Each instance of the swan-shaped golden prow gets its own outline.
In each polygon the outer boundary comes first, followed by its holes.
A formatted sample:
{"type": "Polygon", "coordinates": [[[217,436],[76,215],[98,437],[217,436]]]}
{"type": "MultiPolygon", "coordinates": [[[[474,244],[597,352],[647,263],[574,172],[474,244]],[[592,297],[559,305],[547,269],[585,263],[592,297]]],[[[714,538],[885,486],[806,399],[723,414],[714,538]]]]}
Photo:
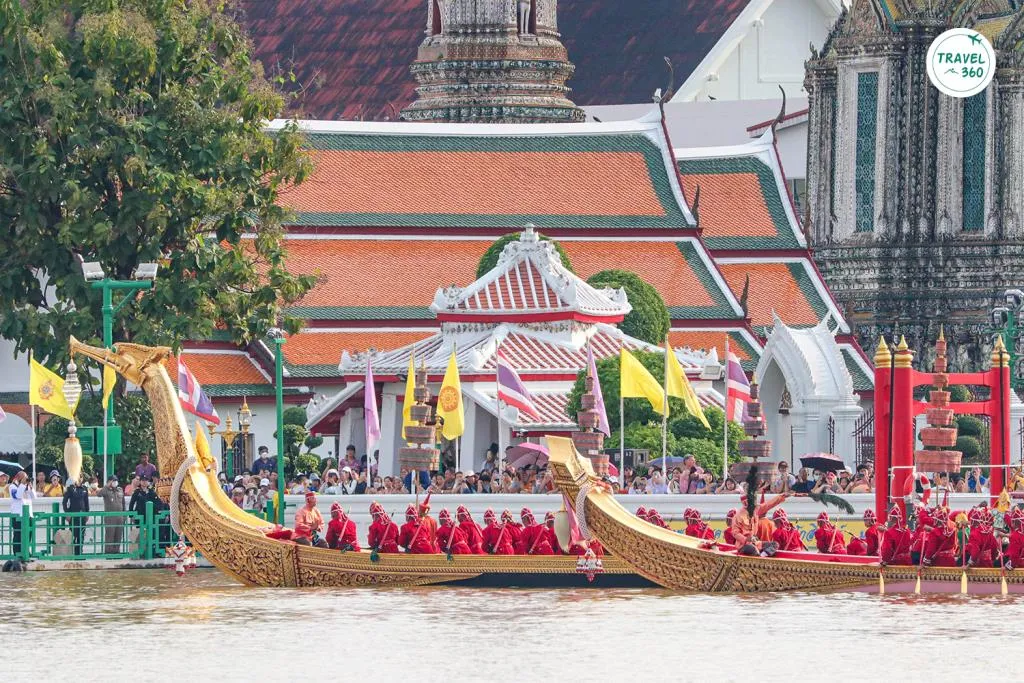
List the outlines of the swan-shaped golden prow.
{"type": "Polygon", "coordinates": [[[139,387],[143,386],[147,374],[146,370],[153,367],[159,367],[165,359],[173,353],[169,347],[151,347],[128,343],[121,343],[115,344],[115,351],[86,345],[72,336],[69,343],[71,357],[82,355],[93,359],[102,364],[113,368],[130,382],[139,387]]]}

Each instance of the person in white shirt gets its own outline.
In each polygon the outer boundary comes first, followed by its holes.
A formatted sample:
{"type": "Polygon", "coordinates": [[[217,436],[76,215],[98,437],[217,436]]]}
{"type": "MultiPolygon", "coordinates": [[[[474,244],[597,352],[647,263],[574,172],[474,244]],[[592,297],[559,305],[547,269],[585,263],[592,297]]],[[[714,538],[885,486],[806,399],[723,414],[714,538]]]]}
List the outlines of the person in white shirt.
{"type": "Polygon", "coordinates": [[[30,529],[22,529],[23,520],[25,513],[31,518],[32,512],[32,502],[36,497],[32,483],[25,471],[21,470],[15,476],[13,482],[9,488],[11,501],[10,506],[10,511],[12,515],[12,541],[15,554],[21,556],[23,549],[22,544],[24,539],[22,535],[30,533],[30,529]]]}

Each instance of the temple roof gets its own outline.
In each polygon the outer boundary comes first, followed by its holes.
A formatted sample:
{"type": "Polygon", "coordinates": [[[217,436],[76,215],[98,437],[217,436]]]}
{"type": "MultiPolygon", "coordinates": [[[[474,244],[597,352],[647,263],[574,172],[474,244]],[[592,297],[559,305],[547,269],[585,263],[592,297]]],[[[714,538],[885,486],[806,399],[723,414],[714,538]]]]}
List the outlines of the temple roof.
{"type": "MultiPolygon", "coordinates": [[[[665,134],[657,116],[638,121],[570,124],[498,124],[382,123],[302,121],[316,167],[304,183],[281,191],[279,203],[295,212],[294,226],[509,229],[533,222],[545,228],[691,228],[695,223],[683,195],[665,134]]],[[[285,124],[278,120],[269,127],[273,130],[285,124]]]]}
{"type": "MultiPolygon", "coordinates": [[[[321,273],[321,282],[289,311],[294,315],[321,321],[375,320],[404,321],[435,320],[430,308],[437,290],[457,282],[474,282],[481,257],[495,238],[417,236],[413,237],[322,235],[291,235],[286,236],[287,263],[290,271],[303,274],[321,273]]],[[[558,241],[570,259],[574,272],[584,279],[604,270],[627,268],[659,290],[673,319],[741,320],[737,299],[697,237],[658,239],[654,238],[590,237],[559,237],[558,241]]]]}
{"type": "Polygon", "coordinates": [[[787,325],[794,327],[812,326],[818,323],[831,311],[840,324],[844,332],[849,332],[849,327],[828,294],[824,284],[808,258],[793,257],[768,260],[759,258],[722,258],[718,260],[718,265],[733,291],[742,292],[749,278],[747,306],[752,325],[762,336],[773,323],[773,313],[777,314],[787,325]]]}
{"type": "Polygon", "coordinates": [[[686,194],[692,201],[699,186],[700,198],[697,211],[705,242],[711,250],[758,249],[805,249],[807,244],[787,190],[783,171],[774,142],[773,133],[769,131],[747,144],[724,147],[678,148],[674,150],[686,194]]]}
{"type": "Polygon", "coordinates": [[[469,320],[483,321],[542,320],[584,320],[590,322],[620,322],[632,309],[622,289],[597,289],[564,267],[554,244],[540,240],[532,225],[528,225],[519,238],[505,245],[495,267],[467,287],[461,288],[454,286],[438,289],[431,309],[440,321],[469,320]]]}
{"type": "Polygon", "coordinates": [[[729,338],[730,350],[739,358],[744,369],[749,372],[755,368],[762,352],[760,341],[753,339],[747,330],[739,328],[733,329],[697,328],[695,329],[672,329],[669,333],[669,343],[676,349],[681,351],[696,350],[703,352],[709,352],[714,351],[718,359],[725,359],[725,339],[729,338]]]}
{"type": "MultiPolygon", "coordinates": [[[[255,55],[271,73],[279,70],[296,74],[295,87],[305,89],[298,104],[306,115],[315,117],[378,120],[392,119],[415,98],[415,83],[409,70],[424,36],[426,3],[421,0],[240,0],[241,20],[253,39],[255,55]]],[[[664,87],[667,76],[663,56],[672,59],[678,84],[684,82],[745,8],[750,0],[649,0],[645,2],[594,2],[590,0],[559,0],[559,29],[572,61],[583,66],[570,81],[570,98],[580,105],[648,102],[655,88],[664,87]]]]}

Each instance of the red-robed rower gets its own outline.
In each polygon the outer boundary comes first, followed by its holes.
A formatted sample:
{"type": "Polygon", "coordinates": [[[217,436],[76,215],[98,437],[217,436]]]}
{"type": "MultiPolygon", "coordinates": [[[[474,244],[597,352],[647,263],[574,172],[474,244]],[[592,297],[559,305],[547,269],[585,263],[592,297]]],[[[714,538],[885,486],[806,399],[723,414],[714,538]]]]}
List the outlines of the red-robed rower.
{"type": "Polygon", "coordinates": [[[373,520],[368,531],[368,544],[370,548],[382,553],[399,553],[397,542],[399,531],[398,526],[390,519],[382,506],[377,502],[371,505],[373,520]]]}
{"type": "Polygon", "coordinates": [[[737,513],[737,509],[730,509],[726,514],[725,521],[726,527],[723,533],[723,543],[730,545],[736,545],[736,539],[732,529],[732,523],[734,518],[737,513]]]}
{"type": "Polygon", "coordinates": [[[688,536],[706,540],[714,540],[714,533],[706,523],[702,519],[700,512],[693,508],[687,508],[684,512],[684,519],[687,524],[684,533],[688,536]]]}
{"type": "Polygon", "coordinates": [[[818,553],[837,554],[846,555],[847,551],[843,532],[832,524],[827,512],[823,511],[818,515],[817,522],[818,527],[814,534],[818,553]]]}
{"type": "Polygon", "coordinates": [[[492,509],[488,508],[484,514],[485,527],[483,531],[483,542],[485,551],[490,554],[501,555],[511,555],[515,554],[511,535],[507,523],[498,523],[495,513],[492,509]]]}
{"type": "Polygon", "coordinates": [[[879,551],[879,561],[882,566],[890,565],[912,565],[911,555],[912,533],[903,524],[903,515],[901,509],[897,506],[893,506],[888,513],[887,522],[887,527],[882,535],[879,551]]]}
{"type": "Polygon", "coordinates": [[[545,534],[549,544],[552,548],[553,554],[558,555],[567,554],[566,550],[561,547],[554,529],[555,517],[554,512],[550,511],[545,514],[544,524],[545,534]]]}
{"type": "Polygon", "coordinates": [[[878,555],[881,543],[882,536],[884,535],[885,527],[877,521],[875,511],[871,508],[865,509],[864,518],[865,530],[864,541],[866,545],[865,554],[873,556],[878,555]]]}
{"type": "Polygon", "coordinates": [[[778,550],[799,552],[806,550],[799,531],[788,519],[787,513],[781,508],[777,508],[772,515],[772,520],[776,528],[773,533],[771,540],[778,546],[778,550]]]}
{"type": "Polygon", "coordinates": [[[547,538],[546,527],[538,524],[531,510],[524,507],[521,511],[521,518],[524,526],[521,538],[521,549],[519,554],[534,555],[553,555],[554,551],[547,538]]]}
{"type": "Polygon", "coordinates": [[[522,525],[515,520],[512,512],[508,509],[504,509],[501,516],[501,521],[508,534],[513,550],[513,554],[521,554],[519,548],[521,544],[522,525]]]}
{"type": "Polygon", "coordinates": [[[1024,568],[1024,512],[1019,508],[1015,508],[1005,516],[1011,529],[1009,536],[1009,544],[1004,555],[1004,560],[1006,569],[1011,570],[1015,568],[1024,568]]]}
{"type": "Polygon", "coordinates": [[[956,533],[955,524],[949,522],[948,509],[940,506],[935,509],[933,516],[933,525],[926,537],[923,562],[924,566],[934,566],[954,567],[959,564],[956,559],[956,533]]]}
{"type": "Polygon", "coordinates": [[[967,546],[967,567],[990,567],[998,566],[999,542],[995,537],[994,530],[994,517],[988,508],[977,508],[968,513],[968,519],[971,524],[971,530],[967,546]]]}
{"type": "Polygon", "coordinates": [[[331,549],[359,552],[360,548],[358,541],[356,524],[344,512],[341,505],[336,502],[330,506],[331,520],[327,525],[326,540],[331,549]]]}
{"type": "Polygon", "coordinates": [[[755,507],[754,516],[752,520],[746,509],[747,497],[746,493],[740,496],[741,507],[733,517],[731,525],[732,534],[735,544],[739,549],[755,538],[760,541],[766,541],[774,535],[774,524],[766,518],[769,511],[783,502],[788,498],[789,494],[785,493],[777,496],[767,503],[761,503],[755,507]]]}
{"type": "Polygon", "coordinates": [[[473,519],[470,513],[466,507],[461,505],[457,508],[456,517],[459,523],[459,527],[466,536],[466,541],[470,548],[474,554],[484,554],[482,531],[473,519]]]}
{"type": "Polygon", "coordinates": [[[473,554],[469,546],[466,542],[465,534],[459,527],[455,525],[449,512],[447,509],[442,509],[439,514],[438,518],[440,525],[437,531],[437,542],[441,552],[452,555],[473,554]]]}
{"type": "Polygon", "coordinates": [[[436,550],[428,535],[429,530],[419,517],[417,509],[413,504],[409,504],[406,510],[406,521],[401,527],[397,542],[399,546],[405,548],[408,554],[433,554],[436,550]]]}

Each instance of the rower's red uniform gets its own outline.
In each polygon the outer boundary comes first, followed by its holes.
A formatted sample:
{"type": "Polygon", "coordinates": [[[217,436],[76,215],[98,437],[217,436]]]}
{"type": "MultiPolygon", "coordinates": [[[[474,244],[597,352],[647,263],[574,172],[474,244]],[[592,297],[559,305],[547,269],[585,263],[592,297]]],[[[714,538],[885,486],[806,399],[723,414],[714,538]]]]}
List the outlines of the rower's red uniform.
{"type": "Polygon", "coordinates": [[[1007,569],[1024,568],[1024,514],[1020,509],[1015,507],[1011,512],[1005,516],[1008,521],[1011,529],[1009,536],[1009,544],[1005,552],[1004,557],[1007,569]]]}
{"type": "Polygon", "coordinates": [[[877,556],[879,552],[882,536],[885,530],[884,526],[878,523],[874,509],[868,508],[864,514],[864,522],[866,527],[864,539],[866,546],[866,555],[877,556]]]}
{"type": "Polygon", "coordinates": [[[513,549],[513,554],[522,554],[523,551],[520,550],[522,532],[523,526],[514,520],[513,513],[508,509],[504,509],[501,516],[501,521],[507,533],[513,549]]]}
{"type": "Polygon", "coordinates": [[[956,548],[956,535],[955,526],[948,521],[948,510],[943,507],[937,507],[933,515],[933,526],[927,534],[925,543],[923,564],[927,566],[954,567],[960,565],[955,556],[956,548]]]}
{"type": "Polygon", "coordinates": [[[730,545],[736,545],[736,538],[732,529],[732,521],[736,514],[736,509],[730,509],[727,513],[725,518],[726,528],[723,533],[723,543],[730,545]]]}
{"type": "Polygon", "coordinates": [[[515,553],[510,533],[505,523],[498,523],[493,509],[487,509],[484,514],[485,527],[483,531],[483,543],[485,551],[490,554],[501,555],[512,555],[515,553]]]}
{"type": "Polygon", "coordinates": [[[817,518],[818,528],[814,533],[817,551],[821,553],[847,555],[846,545],[843,532],[832,525],[827,512],[821,512],[817,518]]]}
{"type": "Polygon", "coordinates": [[[398,527],[388,516],[381,505],[375,508],[371,505],[371,512],[374,520],[369,527],[368,538],[368,545],[381,553],[399,553],[397,542],[399,531],[398,527]]]}
{"type": "Polygon", "coordinates": [[[425,532],[434,550],[432,552],[436,553],[441,551],[438,548],[436,535],[438,524],[429,514],[431,508],[429,503],[431,495],[429,492],[423,502],[418,505],[418,512],[420,520],[425,526],[425,532]]]}
{"type": "Polygon", "coordinates": [[[536,523],[533,513],[527,508],[522,508],[521,513],[521,518],[524,526],[521,538],[521,554],[534,555],[553,555],[554,551],[548,540],[546,527],[536,523]]]}
{"type": "Polygon", "coordinates": [[[566,550],[561,547],[554,529],[555,515],[550,511],[545,514],[544,524],[545,536],[555,555],[562,555],[567,554],[566,550]]]}
{"type": "Polygon", "coordinates": [[[653,508],[647,509],[647,521],[657,526],[668,529],[669,525],[665,522],[659,512],[653,508]]]}
{"type": "Polygon", "coordinates": [[[801,552],[806,550],[802,538],[798,529],[788,520],[788,516],[782,508],[777,508],[772,515],[772,520],[776,526],[771,539],[778,546],[778,550],[794,552],[801,552]]]}
{"type": "Polygon", "coordinates": [[[456,517],[459,523],[459,527],[465,535],[467,543],[474,554],[485,554],[482,531],[473,519],[466,506],[459,506],[456,513],[456,517]]]}
{"type": "Polygon", "coordinates": [[[416,507],[410,503],[406,511],[406,522],[402,526],[399,533],[397,544],[405,549],[408,554],[432,554],[437,552],[430,537],[430,529],[419,517],[416,507]]]}
{"type": "Polygon", "coordinates": [[[464,554],[474,554],[466,542],[465,534],[459,527],[455,526],[451,517],[447,509],[442,509],[439,514],[438,518],[440,525],[436,533],[437,542],[441,553],[456,555],[464,554]]]}
{"type": "Polygon", "coordinates": [[[649,521],[648,518],[648,513],[645,507],[639,506],[636,512],[636,516],[641,519],[645,521],[649,521]]]}
{"type": "Polygon", "coordinates": [[[330,548],[356,552],[360,551],[357,534],[357,530],[355,522],[347,517],[339,503],[333,503],[330,508],[331,514],[331,520],[328,524],[325,538],[330,548]]]}
{"type": "Polygon", "coordinates": [[[916,511],[916,527],[912,534],[911,546],[910,550],[914,553],[923,553],[926,547],[928,536],[932,529],[935,525],[935,521],[930,510],[925,507],[918,507],[916,511]]]}
{"type": "Polygon", "coordinates": [[[994,520],[991,512],[986,509],[974,509],[967,515],[972,527],[967,545],[968,566],[987,567],[996,566],[999,550],[999,541],[995,538],[993,526],[994,520]]]}
{"type": "Polygon", "coordinates": [[[879,557],[881,565],[912,565],[911,555],[910,557],[912,538],[911,532],[903,526],[903,516],[899,507],[895,506],[890,511],[888,517],[888,525],[883,534],[879,550],[879,557]]]}
{"type": "Polygon", "coordinates": [[[687,524],[684,533],[685,535],[706,540],[714,540],[714,533],[702,519],[699,511],[692,508],[687,508],[684,512],[684,519],[687,524]]]}

